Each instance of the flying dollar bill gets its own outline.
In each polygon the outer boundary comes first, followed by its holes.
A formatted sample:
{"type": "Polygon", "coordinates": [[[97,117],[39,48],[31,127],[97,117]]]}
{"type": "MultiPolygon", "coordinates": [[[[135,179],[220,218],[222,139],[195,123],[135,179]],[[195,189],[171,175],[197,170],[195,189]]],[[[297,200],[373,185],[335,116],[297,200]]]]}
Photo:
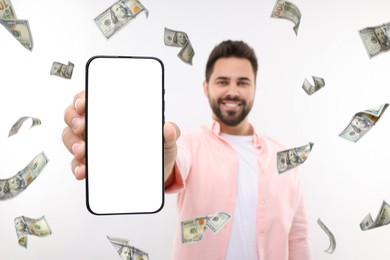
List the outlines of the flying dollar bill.
{"type": "Polygon", "coordinates": [[[280,174],[293,168],[303,163],[308,157],[311,151],[314,144],[315,143],[310,143],[308,144],[303,146],[290,149],[278,152],[277,153],[277,168],[280,174]]]}
{"type": "Polygon", "coordinates": [[[370,59],[371,58],[377,55],[385,52],[389,50],[390,48],[390,23],[386,23],[378,26],[364,28],[360,30],[359,29],[359,34],[362,40],[368,55],[370,59]]]}
{"type": "Polygon", "coordinates": [[[317,222],[319,225],[328,236],[330,241],[330,245],[329,245],[328,249],[325,250],[326,253],[332,254],[335,250],[336,246],[336,242],[335,238],[333,234],[322,221],[318,218],[317,222]]]}
{"type": "Polygon", "coordinates": [[[33,43],[32,36],[28,20],[23,20],[17,19],[14,9],[10,0],[1,0],[0,5],[1,3],[0,14],[0,23],[27,49],[31,51],[33,47],[33,43]]]}
{"type": "Polygon", "coordinates": [[[61,77],[67,79],[71,79],[74,67],[74,65],[72,62],[68,62],[68,65],[63,64],[58,62],[53,62],[52,67],[50,73],[50,75],[53,75],[61,77]]]}
{"type": "Polygon", "coordinates": [[[40,218],[36,219],[30,218],[24,216],[20,216],[16,218],[15,217],[14,224],[17,235],[19,245],[23,247],[27,248],[27,235],[32,235],[40,237],[44,237],[49,235],[52,234],[51,230],[44,216],[40,218]]]}
{"type": "Polygon", "coordinates": [[[167,46],[174,47],[178,47],[182,48],[178,54],[178,57],[184,62],[188,64],[192,65],[192,61],[195,54],[195,52],[191,44],[188,36],[185,32],[172,30],[165,27],[164,30],[164,44],[167,46]]]}
{"type": "Polygon", "coordinates": [[[355,114],[350,123],[339,135],[341,137],[352,142],[356,142],[370,130],[380,118],[388,106],[388,102],[383,105],[379,106],[375,108],[369,109],[355,114]]]}
{"type": "Polygon", "coordinates": [[[144,6],[142,3],[137,0],[119,0],[112,5],[94,19],[95,22],[107,39],[111,37],[117,33],[121,29],[142,12],[145,12],[146,18],[148,18],[149,14],[148,10],[144,6]]]}
{"type": "Polygon", "coordinates": [[[297,6],[292,3],[288,1],[282,0],[277,0],[275,4],[274,8],[271,14],[271,17],[276,18],[281,18],[286,19],[291,21],[296,25],[292,28],[297,36],[298,32],[301,18],[301,14],[297,6]]]}
{"type": "Polygon", "coordinates": [[[390,223],[390,205],[385,201],[383,201],[379,212],[375,220],[375,222],[372,218],[370,213],[366,216],[360,224],[361,230],[365,231],[368,230],[386,225],[390,223]]]}
{"type": "Polygon", "coordinates": [[[135,247],[130,245],[129,240],[126,239],[109,236],[107,236],[107,237],[117,252],[123,260],[148,260],[149,258],[148,253],[145,252],[135,247]]]}
{"type": "Polygon", "coordinates": [[[230,219],[231,215],[225,212],[219,212],[214,214],[183,221],[181,223],[182,243],[188,243],[200,241],[203,237],[204,232],[209,229],[215,234],[219,232],[222,228],[230,219]]]}
{"type": "Polygon", "coordinates": [[[49,161],[44,152],[41,153],[34,157],[32,161],[22,170],[12,177],[7,179],[0,180],[0,200],[4,200],[15,197],[25,190],[39,175],[49,161]]]}
{"type": "Polygon", "coordinates": [[[316,92],[320,89],[324,87],[325,86],[325,82],[323,78],[312,76],[314,83],[314,85],[309,82],[305,77],[305,79],[303,83],[302,87],[308,95],[311,95],[316,92]]]}
{"type": "Polygon", "coordinates": [[[32,125],[29,127],[31,128],[33,127],[41,124],[41,120],[37,118],[33,117],[24,116],[20,118],[19,118],[10,129],[8,137],[12,136],[18,133],[19,130],[24,123],[29,119],[33,120],[32,121],[32,125]]]}

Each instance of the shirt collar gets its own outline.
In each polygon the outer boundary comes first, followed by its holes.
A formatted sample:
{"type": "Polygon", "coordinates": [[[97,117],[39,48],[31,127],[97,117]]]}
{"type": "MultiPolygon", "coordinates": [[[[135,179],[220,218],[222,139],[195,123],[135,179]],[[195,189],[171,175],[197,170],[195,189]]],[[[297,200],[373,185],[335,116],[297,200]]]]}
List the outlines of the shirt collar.
{"type": "MultiPolygon", "coordinates": [[[[212,119],[208,126],[208,129],[214,134],[218,136],[220,136],[221,131],[219,122],[216,122],[218,121],[212,119]]],[[[250,124],[250,125],[253,130],[253,144],[255,148],[261,149],[262,147],[262,139],[260,135],[256,132],[252,124],[250,124]]]]}

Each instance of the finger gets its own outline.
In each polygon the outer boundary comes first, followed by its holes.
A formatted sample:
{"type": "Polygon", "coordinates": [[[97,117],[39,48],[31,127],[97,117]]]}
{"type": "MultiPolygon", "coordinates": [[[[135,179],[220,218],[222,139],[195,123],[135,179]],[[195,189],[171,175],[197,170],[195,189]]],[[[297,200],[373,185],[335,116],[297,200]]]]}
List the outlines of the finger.
{"type": "Polygon", "coordinates": [[[81,180],[85,179],[86,168],[85,167],[85,162],[84,160],[80,161],[81,160],[76,160],[74,159],[71,164],[72,171],[77,180],[81,180]]]}
{"type": "Polygon", "coordinates": [[[85,113],[85,93],[86,92],[82,91],[75,95],[73,102],[74,107],[76,111],[79,115],[84,115],[85,113]]]}
{"type": "Polygon", "coordinates": [[[81,115],[80,116],[72,104],[65,110],[64,116],[64,120],[67,125],[72,129],[74,133],[81,136],[84,134],[85,126],[85,117],[81,115]]]}
{"type": "Polygon", "coordinates": [[[75,134],[71,128],[67,127],[63,129],[62,138],[64,144],[70,153],[74,153],[72,148],[75,143],[79,143],[84,142],[80,136],[75,134]]]}
{"type": "Polygon", "coordinates": [[[77,142],[72,145],[72,149],[75,159],[80,160],[86,159],[85,158],[85,143],[84,141],[81,141],[77,142]]]}

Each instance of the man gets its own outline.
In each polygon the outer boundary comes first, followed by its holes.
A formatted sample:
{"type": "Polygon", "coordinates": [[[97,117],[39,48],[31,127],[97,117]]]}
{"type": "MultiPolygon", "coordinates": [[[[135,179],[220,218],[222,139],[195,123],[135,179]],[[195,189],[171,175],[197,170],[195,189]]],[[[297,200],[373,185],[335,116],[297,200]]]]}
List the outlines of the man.
{"type": "Polygon", "coordinates": [[[118,249],[118,254],[120,255],[123,260],[130,260],[131,258],[131,251],[130,247],[123,245],[125,246],[120,247],[119,251],[118,249]]]}
{"type": "Polygon", "coordinates": [[[374,28],[374,31],[381,45],[381,46],[386,47],[390,47],[390,41],[387,34],[386,29],[388,27],[382,26],[374,28]]]}
{"type": "Polygon", "coordinates": [[[183,47],[187,44],[188,40],[187,35],[185,33],[181,32],[177,32],[174,34],[173,41],[174,43],[181,47],[183,47]]]}
{"type": "MultiPolygon", "coordinates": [[[[200,239],[191,243],[183,243],[181,239],[182,231],[178,229],[174,251],[174,259],[234,259],[305,260],[312,259],[308,241],[307,221],[303,201],[303,196],[297,167],[280,176],[276,167],[276,152],[286,149],[275,141],[256,132],[247,117],[253,105],[256,87],[257,59],[253,50],[244,41],[223,41],[216,46],[209,56],[203,88],[212,110],[212,122],[207,126],[180,135],[180,129],[173,123],[165,123],[164,128],[164,173],[166,193],[177,193],[177,203],[180,222],[224,212],[230,215],[231,219],[216,233],[205,230],[200,239]]],[[[64,129],[63,137],[65,145],[76,156],[71,165],[77,179],[83,179],[85,174],[84,157],[84,143],[82,138],[84,105],[83,93],[75,96],[75,106],[71,105],[65,113],[65,121],[70,126],[64,129]]]]}

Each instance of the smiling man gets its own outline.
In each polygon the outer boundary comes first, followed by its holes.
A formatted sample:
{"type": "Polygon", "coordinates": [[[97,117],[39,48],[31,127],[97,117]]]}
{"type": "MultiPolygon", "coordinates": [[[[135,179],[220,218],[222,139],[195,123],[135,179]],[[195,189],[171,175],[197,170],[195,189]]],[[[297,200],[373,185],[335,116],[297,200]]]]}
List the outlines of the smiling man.
{"type": "Polygon", "coordinates": [[[258,64],[256,56],[252,48],[242,41],[228,41],[217,45],[211,53],[206,66],[205,80],[203,86],[205,95],[208,99],[212,112],[212,123],[197,130],[182,133],[174,123],[168,123],[164,126],[165,148],[165,175],[166,193],[177,193],[177,203],[180,222],[207,216],[217,212],[226,212],[232,217],[217,234],[202,229],[203,234],[190,244],[182,241],[182,230],[178,229],[174,251],[174,259],[229,259],[304,260],[312,259],[308,238],[307,222],[299,173],[296,168],[283,175],[277,173],[276,153],[286,148],[270,138],[258,133],[250,123],[248,117],[254,102],[258,64]]]}

